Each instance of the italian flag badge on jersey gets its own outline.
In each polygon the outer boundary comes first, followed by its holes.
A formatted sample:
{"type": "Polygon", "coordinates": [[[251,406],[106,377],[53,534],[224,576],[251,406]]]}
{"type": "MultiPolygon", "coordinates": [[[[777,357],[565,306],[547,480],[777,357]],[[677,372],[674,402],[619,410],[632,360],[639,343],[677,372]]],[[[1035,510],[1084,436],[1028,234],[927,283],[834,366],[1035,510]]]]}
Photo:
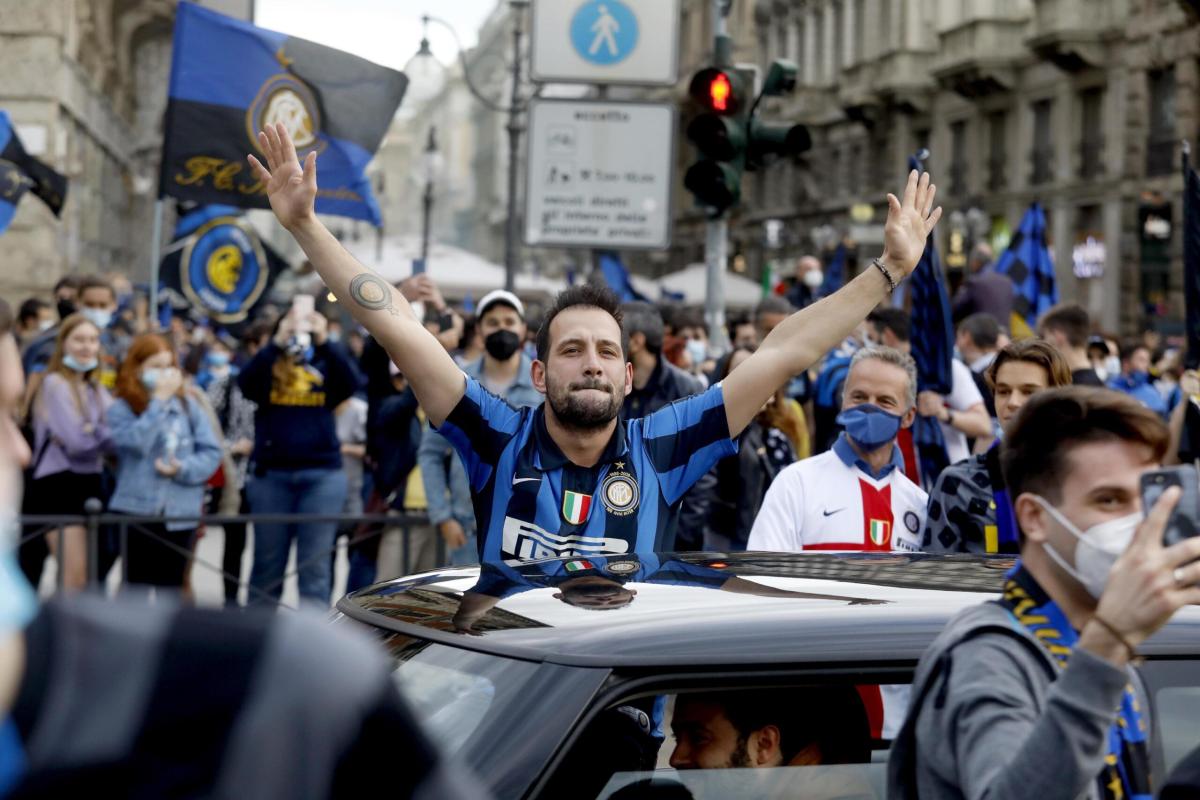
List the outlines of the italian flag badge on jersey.
{"type": "Polygon", "coordinates": [[[583,571],[596,569],[590,561],[584,560],[573,560],[568,562],[563,566],[568,573],[573,573],[583,571]]]}
{"type": "Polygon", "coordinates": [[[563,518],[570,524],[575,525],[581,524],[587,517],[592,501],[592,496],[568,490],[564,492],[562,511],[563,518]]]}
{"type": "Polygon", "coordinates": [[[886,545],[889,541],[890,529],[890,523],[884,520],[870,519],[869,533],[871,541],[875,546],[881,547],[886,545]]]}

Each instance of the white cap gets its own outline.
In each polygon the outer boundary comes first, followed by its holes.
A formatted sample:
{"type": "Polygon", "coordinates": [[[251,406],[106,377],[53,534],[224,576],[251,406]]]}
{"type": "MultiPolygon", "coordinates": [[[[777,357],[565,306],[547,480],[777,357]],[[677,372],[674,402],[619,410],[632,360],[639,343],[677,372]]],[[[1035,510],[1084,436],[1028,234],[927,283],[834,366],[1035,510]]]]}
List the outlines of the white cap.
{"type": "Polygon", "coordinates": [[[494,290],[483,297],[476,306],[476,318],[481,318],[491,306],[497,303],[502,303],[510,306],[514,308],[523,320],[525,316],[525,310],[523,305],[519,299],[512,293],[505,290],[494,290]]]}

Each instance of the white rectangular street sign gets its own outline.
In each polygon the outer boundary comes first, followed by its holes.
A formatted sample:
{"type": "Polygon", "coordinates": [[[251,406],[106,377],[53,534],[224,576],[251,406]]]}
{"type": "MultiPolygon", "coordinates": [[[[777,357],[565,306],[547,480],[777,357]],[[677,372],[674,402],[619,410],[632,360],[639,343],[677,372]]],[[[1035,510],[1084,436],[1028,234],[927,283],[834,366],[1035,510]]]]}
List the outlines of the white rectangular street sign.
{"type": "Polygon", "coordinates": [[[672,172],[674,161],[676,110],[672,104],[628,103],[624,102],[536,100],[530,103],[525,218],[525,240],[528,245],[575,247],[663,249],[670,245],[672,172]]]}
{"type": "Polygon", "coordinates": [[[674,85],[677,79],[678,45],[681,12],[679,0],[534,0],[532,15],[532,47],[531,70],[533,80],[541,82],[578,82],[599,84],[674,85]]]}

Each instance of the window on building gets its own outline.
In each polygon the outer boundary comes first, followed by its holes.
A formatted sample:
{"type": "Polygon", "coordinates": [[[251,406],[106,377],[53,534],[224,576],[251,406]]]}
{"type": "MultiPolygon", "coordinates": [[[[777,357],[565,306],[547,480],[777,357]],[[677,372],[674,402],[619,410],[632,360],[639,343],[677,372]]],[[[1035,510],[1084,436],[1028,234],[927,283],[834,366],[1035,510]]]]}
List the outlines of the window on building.
{"type": "Polygon", "coordinates": [[[892,172],[890,140],[886,135],[880,135],[873,141],[873,173],[872,177],[873,187],[877,190],[891,190],[889,185],[892,172]]]}
{"type": "Polygon", "coordinates": [[[859,63],[866,61],[866,43],[867,39],[866,28],[866,0],[854,0],[855,4],[854,23],[854,51],[851,56],[852,62],[859,63]]]}
{"type": "Polygon", "coordinates": [[[952,123],[950,127],[951,141],[951,161],[949,167],[949,195],[957,197],[964,196],[967,192],[967,167],[968,163],[967,144],[967,123],[965,119],[952,123]]]}
{"type": "Polygon", "coordinates": [[[879,24],[877,28],[881,45],[878,52],[885,54],[891,52],[892,22],[891,2],[884,0],[878,4],[879,14],[878,16],[879,24]]]}
{"type": "Polygon", "coordinates": [[[1006,127],[1007,116],[1004,111],[990,113],[987,118],[988,134],[988,190],[993,191],[1003,190],[1007,185],[1007,172],[1009,168],[1007,152],[1006,127]]]}
{"type": "Polygon", "coordinates": [[[832,11],[833,39],[833,73],[831,77],[836,78],[845,65],[845,8],[843,0],[835,0],[832,11]]]}
{"type": "Polygon", "coordinates": [[[815,14],[813,21],[817,45],[815,52],[816,58],[816,66],[814,72],[814,82],[823,83],[828,79],[826,63],[827,65],[826,51],[824,46],[826,29],[826,16],[822,10],[818,10],[815,14]]]}
{"type": "Polygon", "coordinates": [[[1104,168],[1102,160],[1104,144],[1102,121],[1103,89],[1095,88],[1084,91],[1080,97],[1081,115],[1080,162],[1079,178],[1087,180],[1095,178],[1103,174],[1104,168]]]}
{"type": "Polygon", "coordinates": [[[1052,101],[1048,99],[1035,102],[1032,106],[1033,118],[1033,145],[1031,153],[1032,170],[1031,175],[1031,183],[1037,185],[1049,182],[1053,176],[1053,144],[1051,131],[1052,101]]]}
{"type": "Polygon", "coordinates": [[[797,32],[796,37],[798,50],[796,56],[798,82],[802,85],[810,81],[812,77],[808,74],[807,63],[808,49],[806,39],[806,24],[802,17],[795,22],[797,32]]]}
{"type": "Polygon", "coordinates": [[[1147,154],[1146,173],[1151,176],[1171,174],[1175,167],[1174,158],[1176,119],[1176,106],[1175,102],[1176,86],[1174,68],[1163,69],[1148,73],[1150,108],[1149,106],[1150,122],[1147,154]]]}
{"type": "Polygon", "coordinates": [[[843,176],[842,172],[841,151],[834,149],[829,152],[829,158],[827,170],[827,178],[826,187],[830,196],[835,197],[842,195],[842,189],[841,184],[843,176]]]}
{"type": "Polygon", "coordinates": [[[863,145],[855,143],[851,149],[846,171],[846,188],[852,195],[859,196],[866,194],[863,184],[863,145]]]}
{"type": "Polygon", "coordinates": [[[777,25],[776,32],[776,59],[791,59],[792,55],[789,50],[789,32],[787,23],[777,25]]]}

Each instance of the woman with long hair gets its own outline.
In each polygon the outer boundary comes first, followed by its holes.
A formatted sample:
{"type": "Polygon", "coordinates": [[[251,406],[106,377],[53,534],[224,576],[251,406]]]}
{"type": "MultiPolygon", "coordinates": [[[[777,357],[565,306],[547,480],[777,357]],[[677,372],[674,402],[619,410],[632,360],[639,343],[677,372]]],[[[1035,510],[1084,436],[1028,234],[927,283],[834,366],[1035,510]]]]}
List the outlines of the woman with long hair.
{"type": "MultiPolygon", "coordinates": [[[[782,469],[797,460],[797,450],[807,445],[807,428],[803,417],[796,413],[794,405],[781,388],[764,406],[756,417],[738,437],[738,453],[720,460],[701,484],[710,493],[704,533],[704,550],[745,551],[749,534],[768,487],[782,469]]],[[[742,346],[735,349],[724,362],[720,377],[721,381],[752,354],[753,348],[742,346]]]]}
{"type": "MultiPolygon", "coordinates": [[[[28,414],[34,433],[31,481],[26,491],[25,511],[31,514],[60,515],[83,515],[85,502],[91,498],[103,499],[102,471],[104,455],[111,443],[107,413],[113,400],[100,383],[100,330],[82,314],[72,314],[62,322],[47,369],[31,382],[27,403],[28,414]]],[[[87,573],[86,529],[81,525],[67,525],[46,535],[49,549],[58,561],[64,587],[77,590],[85,585],[87,573]]]]}
{"type": "Polygon", "coordinates": [[[205,484],[220,463],[222,452],[209,413],[195,391],[186,386],[173,349],[166,339],[153,333],[135,338],[118,373],[114,403],[108,416],[118,460],[116,486],[109,508],[128,515],[166,517],[166,521],[131,525],[127,538],[127,581],[174,588],[182,586],[204,498],[205,484]]]}

